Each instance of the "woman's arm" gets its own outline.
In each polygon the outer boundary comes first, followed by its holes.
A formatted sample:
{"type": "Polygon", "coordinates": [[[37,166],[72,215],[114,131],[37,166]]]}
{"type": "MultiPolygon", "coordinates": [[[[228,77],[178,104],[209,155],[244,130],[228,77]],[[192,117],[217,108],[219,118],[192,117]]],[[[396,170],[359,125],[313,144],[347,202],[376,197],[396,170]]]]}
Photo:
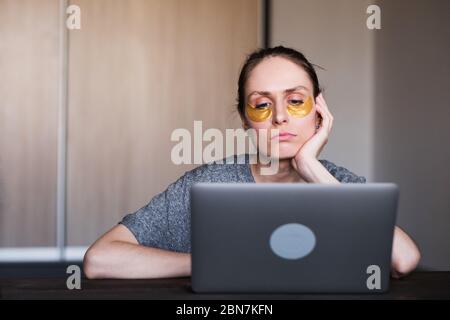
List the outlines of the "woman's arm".
{"type": "MultiPolygon", "coordinates": [[[[333,125],[333,117],[321,93],[316,100],[316,110],[321,115],[323,120],[320,128],[301,148],[293,159],[292,164],[305,181],[314,183],[335,184],[341,183],[328,172],[317,159],[321,151],[327,142],[333,125]]],[[[417,266],[421,257],[419,249],[411,238],[402,230],[398,227],[395,227],[392,252],[391,267],[391,272],[392,276],[398,278],[407,274],[414,270],[417,266]]]]}
{"type": "MultiPolygon", "coordinates": [[[[414,270],[417,266],[420,260],[421,256],[420,252],[417,246],[414,242],[403,230],[396,226],[395,228],[393,242],[391,264],[391,273],[394,278],[399,278],[406,275],[414,270]]],[[[303,176],[310,177],[311,181],[318,183],[332,184],[339,183],[319,162],[313,160],[302,162],[309,165],[304,165],[305,168],[303,172],[310,172],[310,174],[303,176]]]]}
{"type": "Polygon", "coordinates": [[[417,266],[420,260],[421,256],[420,252],[418,248],[414,242],[403,230],[396,226],[395,228],[394,235],[392,252],[391,265],[391,275],[395,278],[399,278],[406,275],[414,270],[417,266]]]}
{"type": "Polygon", "coordinates": [[[191,261],[190,254],[184,253],[180,253],[139,245],[136,239],[129,229],[123,225],[117,225],[96,241],[87,251],[84,258],[84,273],[89,279],[106,278],[119,278],[126,279],[180,277],[191,275],[191,261]]]}

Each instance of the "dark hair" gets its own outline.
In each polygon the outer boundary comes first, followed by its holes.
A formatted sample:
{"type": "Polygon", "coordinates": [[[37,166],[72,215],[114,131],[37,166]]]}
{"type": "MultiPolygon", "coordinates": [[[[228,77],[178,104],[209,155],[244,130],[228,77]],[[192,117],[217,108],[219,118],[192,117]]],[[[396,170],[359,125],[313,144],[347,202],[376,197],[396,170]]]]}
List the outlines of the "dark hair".
{"type": "Polygon", "coordinates": [[[315,99],[321,92],[317,75],[313,64],[308,61],[302,53],[294,49],[281,46],[276,46],[276,47],[260,49],[255,51],[248,56],[241,70],[238,82],[238,87],[237,108],[239,113],[243,117],[245,113],[245,91],[246,83],[251,72],[257,65],[265,59],[271,57],[283,57],[298,65],[303,68],[308,75],[313,85],[313,94],[315,99]]]}

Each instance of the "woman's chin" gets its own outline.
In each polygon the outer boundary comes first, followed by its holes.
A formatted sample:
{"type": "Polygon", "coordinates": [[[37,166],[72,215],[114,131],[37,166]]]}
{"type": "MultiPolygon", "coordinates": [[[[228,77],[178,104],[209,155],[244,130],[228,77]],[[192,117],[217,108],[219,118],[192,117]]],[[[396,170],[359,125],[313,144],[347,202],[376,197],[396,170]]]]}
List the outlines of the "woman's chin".
{"type": "Polygon", "coordinates": [[[280,148],[279,153],[275,155],[270,155],[271,158],[275,158],[279,160],[285,160],[294,158],[296,156],[298,149],[290,148],[288,149],[280,148]]]}
{"type": "Polygon", "coordinates": [[[288,144],[281,143],[279,147],[279,154],[278,159],[281,160],[291,159],[295,157],[299,149],[297,146],[290,143],[288,144]]]}
{"type": "Polygon", "coordinates": [[[295,157],[297,153],[300,148],[297,143],[288,143],[284,142],[286,143],[280,143],[278,149],[278,150],[263,149],[259,149],[258,151],[261,155],[265,156],[269,156],[271,158],[281,160],[291,159],[295,157]],[[276,152],[271,152],[274,151],[276,152]]]}
{"type": "Polygon", "coordinates": [[[278,158],[279,161],[284,160],[289,160],[295,157],[295,154],[280,154],[280,156],[278,158]]]}

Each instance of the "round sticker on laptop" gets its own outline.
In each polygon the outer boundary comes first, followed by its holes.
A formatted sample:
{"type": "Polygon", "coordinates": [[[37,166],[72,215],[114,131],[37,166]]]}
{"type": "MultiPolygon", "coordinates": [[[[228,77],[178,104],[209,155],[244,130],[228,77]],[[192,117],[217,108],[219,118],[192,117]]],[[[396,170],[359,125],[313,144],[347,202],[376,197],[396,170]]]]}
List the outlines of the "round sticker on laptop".
{"type": "Polygon", "coordinates": [[[278,256],[285,259],[293,260],[303,258],[310,254],[314,249],[316,242],[316,238],[312,230],[302,224],[294,223],[288,223],[290,224],[285,224],[275,229],[272,233],[270,239],[270,246],[273,252],[278,256]]]}

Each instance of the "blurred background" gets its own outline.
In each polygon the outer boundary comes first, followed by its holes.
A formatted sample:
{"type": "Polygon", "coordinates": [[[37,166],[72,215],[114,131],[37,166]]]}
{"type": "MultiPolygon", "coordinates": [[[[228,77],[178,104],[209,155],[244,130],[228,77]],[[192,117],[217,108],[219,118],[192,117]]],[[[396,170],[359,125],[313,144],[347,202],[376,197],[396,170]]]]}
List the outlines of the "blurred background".
{"type": "Polygon", "coordinates": [[[175,166],[169,157],[175,143],[170,140],[171,131],[180,127],[192,130],[194,120],[203,120],[203,128],[240,128],[240,119],[234,108],[239,70],[248,54],[258,47],[282,45],[300,50],[314,63],[322,67],[317,71],[329,106],[336,119],[331,139],[321,157],[367,177],[369,182],[396,182],[401,189],[398,222],[416,241],[422,250],[422,268],[434,270],[450,270],[450,125],[449,85],[450,67],[450,2],[445,0],[333,0],[0,0],[0,263],[81,261],[87,246],[126,215],[145,205],[150,199],[192,166],[175,166]],[[68,14],[64,11],[72,3],[81,9],[81,30],[68,30],[65,25],[68,14]],[[367,7],[376,3],[381,9],[381,30],[371,30],[366,27],[367,7]]]}

